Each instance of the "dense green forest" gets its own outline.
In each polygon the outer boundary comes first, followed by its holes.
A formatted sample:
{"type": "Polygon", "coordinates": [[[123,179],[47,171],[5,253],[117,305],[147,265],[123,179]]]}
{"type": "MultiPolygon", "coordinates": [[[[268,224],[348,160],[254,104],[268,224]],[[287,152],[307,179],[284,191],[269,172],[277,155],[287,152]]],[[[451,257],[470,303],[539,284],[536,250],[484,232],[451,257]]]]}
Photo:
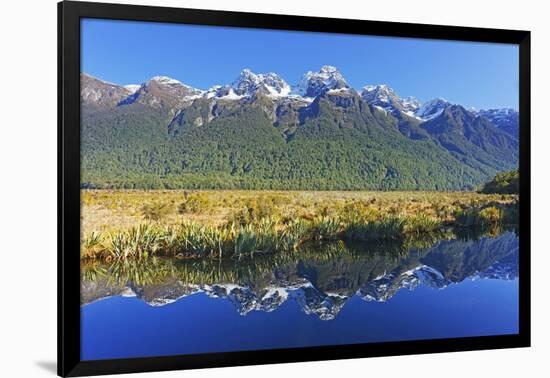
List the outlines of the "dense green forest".
{"type": "Polygon", "coordinates": [[[519,171],[517,170],[507,172],[503,172],[496,175],[494,179],[484,185],[481,190],[482,193],[491,194],[495,193],[502,194],[519,194],[519,171]]]}

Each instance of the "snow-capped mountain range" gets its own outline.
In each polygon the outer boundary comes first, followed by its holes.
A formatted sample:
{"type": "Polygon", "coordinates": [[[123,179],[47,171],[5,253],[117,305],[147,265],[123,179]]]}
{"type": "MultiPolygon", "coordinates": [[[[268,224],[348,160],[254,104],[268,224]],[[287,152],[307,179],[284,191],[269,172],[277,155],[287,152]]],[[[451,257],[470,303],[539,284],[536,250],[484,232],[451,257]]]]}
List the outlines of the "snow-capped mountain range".
{"type": "MultiPolygon", "coordinates": [[[[316,72],[310,71],[304,74],[297,85],[291,86],[285,80],[275,73],[256,74],[246,67],[231,84],[216,85],[206,90],[194,88],[170,77],[156,76],[144,83],[119,86],[99,80],[83,73],[83,78],[87,84],[84,88],[82,96],[84,101],[100,101],[100,89],[105,90],[114,98],[120,98],[118,105],[142,102],[154,106],[171,107],[173,114],[196,99],[201,98],[217,101],[237,101],[263,95],[280,102],[289,101],[298,101],[305,104],[309,103],[315,98],[326,93],[359,96],[370,105],[381,112],[397,115],[406,115],[422,122],[436,118],[452,103],[442,98],[436,98],[423,103],[414,97],[400,97],[392,88],[385,84],[364,86],[359,92],[351,88],[339,70],[333,66],[326,65],[316,72]],[[97,81],[95,86],[90,84],[93,80],[97,81]]],[[[518,111],[508,108],[501,109],[469,110],[476,116],[485,117],[496,126],[514,134],[519,122],[518,111]]]]}
{"type": "Polygon", "coordinates": [[[336,66],[323,66],[317,72],[306,72],[294,86],[275,73],[255,73],[245,68],[233,81],[203,90],[166,76],[156,76],[139,85],[115,85],[81,73],[81,119],[82,143],[88,147],[87,165],[83,174],[83,187],[156,186],[184,187],[194,180],[198,186],[210,187],[211,183],[199,177],[205,174],[220,174],[219,168],[231,178],[222,185],[270,188],[307,188],[342,189],[471,190],[486,182],[498,172],[516,169],[519,156],[519,117],[516,111],[507,109],[475,110],[438,98],[423,103],[413,97],[402,97],[387,85],[367,85],[358,90],[350,86],[336,66]],[[104,158],[121,161],[116,173],[105,168],[104,158]],[[204,166],[205,153],[215,144],[220,152],[204,166]],[[154,183],[144,182],[142,174],[156,176],[154,183]],[[137,174],[119,181],[117,176],[124,176],[130,169],[137,174]],[[244,140],[255,141],[246,144],[246,154],[240,145],[244,140]],[[318,144],[334,146],[321,150],[316,149],[318,144]],[[333,160],[350,164],[326,164],[333,160]],[[391,155],[396,148],[400,149],[400,155],[391,155]]]}

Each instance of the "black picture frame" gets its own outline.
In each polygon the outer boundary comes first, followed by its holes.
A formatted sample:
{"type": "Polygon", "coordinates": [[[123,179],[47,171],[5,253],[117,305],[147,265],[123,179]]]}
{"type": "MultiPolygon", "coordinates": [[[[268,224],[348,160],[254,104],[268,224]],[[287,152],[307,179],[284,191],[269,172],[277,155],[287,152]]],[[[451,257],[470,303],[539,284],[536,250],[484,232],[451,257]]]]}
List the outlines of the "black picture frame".
{"type": "Polygon", "coordinates": [[[530,346],[531,323],[530,318],[530,58],[530,31],[525,31],[340,19],[160,7],[64,1],[58,4],[58,375],[63,376],[77,376],[230,366],[339,359],[522,347],[530,346]],[[271,29],[450,40],[507,43],[519,45],[520,88],[519,93],[520,134],[520,220],[519,233],[520,251],[519,314],[519,333],[514,335],[491,336],[422,340],[270,350],[262,350],[161,357],[80,361],[80,260],[74,250],[79,249],[80,217],[80,142],[79,118],[80,106],[80,18],[93,18],[177,23],[271,29]]]}

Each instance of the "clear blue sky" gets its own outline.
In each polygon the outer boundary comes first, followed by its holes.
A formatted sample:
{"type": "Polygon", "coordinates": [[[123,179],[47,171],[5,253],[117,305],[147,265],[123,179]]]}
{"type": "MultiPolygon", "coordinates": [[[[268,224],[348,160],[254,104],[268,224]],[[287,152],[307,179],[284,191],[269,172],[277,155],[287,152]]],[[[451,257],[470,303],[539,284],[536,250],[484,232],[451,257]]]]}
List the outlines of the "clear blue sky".
{"type": "Polygon", "coordinates": [[[298,32],[189,25],[83,19],[81,26],[82,50],[81,71],[104,80],[119,84],[139,84],[156,75],[169,76],[200,89],[207,89],[215,84],[226,84],[232,82],[243,68],[248,68],[257,73],[276,72],[291,85],[297,83],[302,75],[309,70],[316,71],[325,64],[337,66],[350,85],[357,89],[369,84],[388,84],[402,97],[413,95],[423,102],[437,96],[468,107],[484,108],[505,107],[518,108],[519,84],[518,47],[513,45],[346,35],[322,33],[298,32]]]}

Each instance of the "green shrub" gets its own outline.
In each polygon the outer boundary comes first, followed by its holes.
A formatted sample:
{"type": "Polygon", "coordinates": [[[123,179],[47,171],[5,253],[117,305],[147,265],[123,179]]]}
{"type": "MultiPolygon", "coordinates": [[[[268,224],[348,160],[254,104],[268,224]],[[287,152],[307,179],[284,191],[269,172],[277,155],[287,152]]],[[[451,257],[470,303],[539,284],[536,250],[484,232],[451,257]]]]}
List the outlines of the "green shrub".
{"type": "Polygon", "coordinates": [[[103,244],[105,237],[100,233],[96,232],[92,232],[92,233],[86,236],[81,242],[81,258],[95,258],[103,252],[105,248],[103,244]]]}
{"type": "Polygon", "coordinates": [[[485,184],[480,191],[486,194],[496,193],[501,194],[519,194],[519,173],[518,169],[513,171],[498,173],[493,180],[485,184]]]}
{"type": "Polygon", "coordinates": [[[503,213],[501,209],[495,206],[490,206],[488,207],[482,208],[460,209],[455,212],[455,223],[460,226],[470,227],[471,226],[493,226],[498,224],[502,221],[503,217],[503,213]]]}
{"type": "Polygon", "coordinates": [[[155,221],[157,222],[163,219],[173,211],[173,207],[172,204],[168,203],[152,202],[154,203],[144,204],[141,208],[141,213],[144,219],[150,221],[155,221]]]}
{"type": "Polygon", "coordinates": [[[415,233],[417,234],[430,232],[434,231],[438,229],[442,226],[442,222],[435,218],[429,216],[425,214],[418,214],[418,215],[411,217],[406,218],[404,227],[406,232],[411,233],[415,233]]]}
{"type": "Polygon", "coordinates": [[[246,254],[252,254],[257,252],[270,253],[280,251],[284,246],[283,234],[278,230],[279,226],[277,219],[268,217],[269,218],[263,218],[255,224],[249,224],[242,226],[232,226],[230,234],[233,235],[234,245],[234,253],[239,256],[246,254]]]}
{"type": "Polygon", "coordinates": [[[250,201],[245,207],[241,208],[233,213],[233,215],[229,221],[229,223],[235,223],[239,225],[243,226],[251,224],[256,224],[262,220],[262,219],[279,217],[279,215],[276,211],[274,206],[271,206],[270,203],[259,201],[250,201]]]}
{"type": "Polygon", "coordinates": [[[400,238],[404,233],[404,223],[403,219],[399,217],[387,216],[378,221],[359,221],[348,224],[344,231],[344,235],[347,239],[364,241],[375,240],[393,239],[400,238]]]}
{"type": "Polygon", "coordinates": [[[485,225],[495,225],[499,223],[501,221],[502,217],[502,210],[493,206],[482,209],[479,213],[479,220],[480,224],[485,225]]]}
{"type": "Polygon", "coordinates": [[[334,240],[338,239],[341,232],[341,225],[338,219],[326,216],[322,216],[314,219],[312,223],[310,232],[313,239],[316,240],[334,240]]]}
{"type": "Polygon", "coordinates": [[[193,194],[186,194],[183,202],[178,205],[177,210],[179,214],[184,214],[191,213],[193,214],[202,212],[206,209],[208,201],[203,195],[197,193],[193,194]]]}
{"type": "Polygon", "coordinates": [[[174,246],[172,246],[171,250],[177,253],[196,255],[207,255],[214,254],[219,256],[223,255],[224,246],[227,238],[227,231],[222,229],[201,225],[195,222],[184,222],[175,228],[174,231],[176,234],[172,239],[174,242],[174,246]]]}
{"type": "Polygon", "coordinates": [[[145,258],[156,253],[161,248],[161,234],[159,229],[148,224],[142,224],[137,227],[132,227],[130,230],[111,235],[111,247],[108,251],[111,258],[118,259],[125,259],[131,257],[137,258],[138,259],[145,258]]]}
{"type": "Polygon", "coordinates": [[[288,251],[294,251],[307,239],[307,235],[309,230],[309,226],[304,220],[300,219],[296,219],[287,223],[285,227],[283,228],[281,238],[281,245],[283,250],[288,251]]]}

